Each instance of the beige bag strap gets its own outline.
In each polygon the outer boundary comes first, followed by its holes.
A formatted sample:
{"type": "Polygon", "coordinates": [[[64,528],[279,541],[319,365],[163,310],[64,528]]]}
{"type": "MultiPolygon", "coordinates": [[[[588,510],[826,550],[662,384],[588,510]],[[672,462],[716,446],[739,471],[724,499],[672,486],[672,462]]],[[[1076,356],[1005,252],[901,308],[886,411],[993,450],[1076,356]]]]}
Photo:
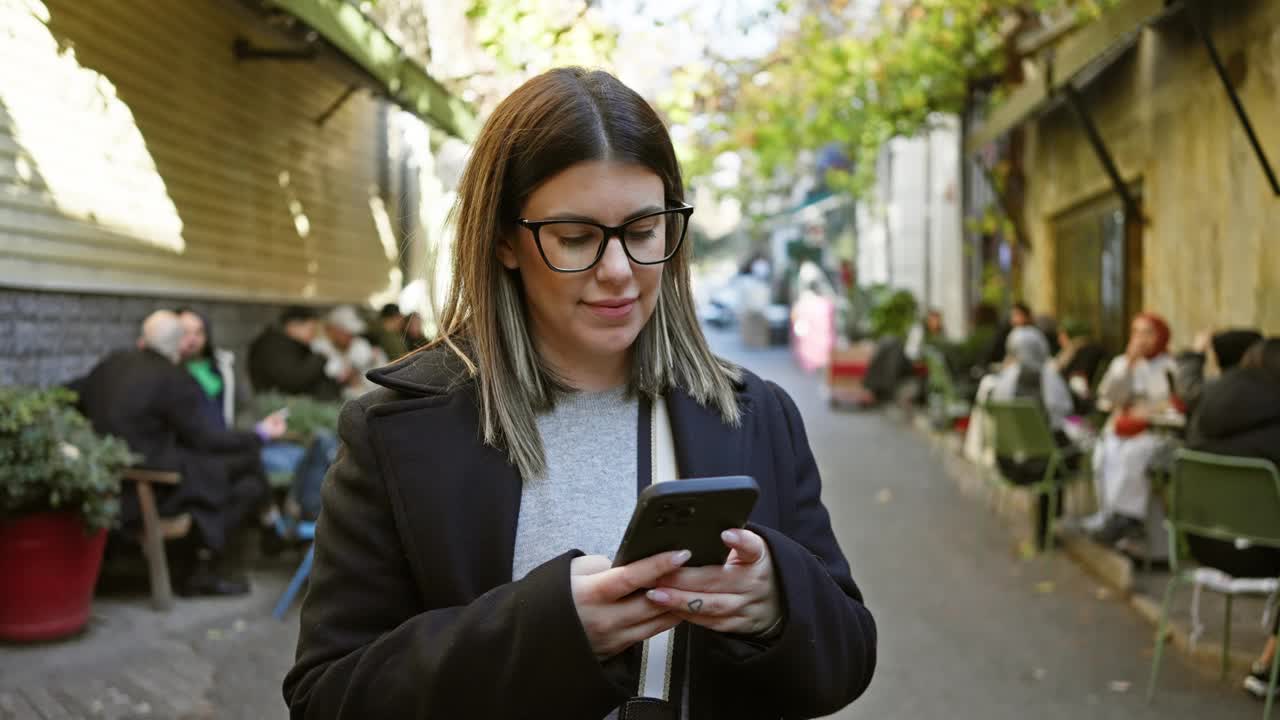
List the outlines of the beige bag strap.
{"type": "MultiPolygon", "coordinates": [[[[675,641],[673,628],[645,641],[643,645],[639,687],[639,696],[670,701],[671,678],[675,641]]],[[[673,437],[664,397],[659,396],[653,400],[651,415],[651,453],[652,483],[673,481],[678,478],[673,437]]]]}

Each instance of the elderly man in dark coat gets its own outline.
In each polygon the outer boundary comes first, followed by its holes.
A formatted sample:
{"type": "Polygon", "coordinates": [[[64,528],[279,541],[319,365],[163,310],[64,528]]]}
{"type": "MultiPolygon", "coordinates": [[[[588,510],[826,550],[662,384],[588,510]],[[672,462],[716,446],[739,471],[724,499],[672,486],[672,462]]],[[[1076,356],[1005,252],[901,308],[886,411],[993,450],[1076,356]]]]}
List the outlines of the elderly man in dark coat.
{"type": "MultiPolygon", "coordinates": [[[[176,545],[171,553],[179,593],[187,595],[222,595],[248,592],[247,583],[220,577],[213,571],[215,557],[224,548],[231,533],[260,505],[267,493],[266,479],[259,460],[261,441],[280,436],[286,427],[282,416],[271,416],[259,424],[254,433],[221,429],[201,410],[201,390],[190,374],[177,365],[184,333],[179,317],[170,311],[156,311],[145,320],[137,349],[118,351],[105,358],[86,376],[71,385],[79,393],[81,409],[98,432],[123,438],[134,452],[143,456],[142,468],[181,473],[181,482],[173,488],[157,489],[161,515],[190,514],[194,527],[189,540],[176,545]]],[[[137,498],[130,493],[124,497],[124,520],[127,525],[138,520],[137,498]]]]}

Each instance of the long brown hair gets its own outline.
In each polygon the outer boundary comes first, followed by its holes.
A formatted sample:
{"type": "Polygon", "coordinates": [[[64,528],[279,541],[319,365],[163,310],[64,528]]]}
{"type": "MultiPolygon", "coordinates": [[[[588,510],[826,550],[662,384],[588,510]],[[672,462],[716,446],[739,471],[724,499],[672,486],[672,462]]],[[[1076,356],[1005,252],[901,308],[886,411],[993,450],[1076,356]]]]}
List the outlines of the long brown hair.
{"type": "MultiPolygon", "coordinates": [[[[518,272],[502,267],[495,253],[499,242],[515,233],[520,207],[543,181],[582,161],[603,160],[637,164],[653,171],[663,181],[666,204],[671,208],[683,202],[684,190],[679,166],[666,127],[644,99],[607,72],[562,67],[532,78],[499,104],[481,131],[459,184],[458,199],[451,215],[456,225],[453,278],[441,316],[441,335],[431,346],[445,344],[463,360],[478,384],[483,440],[502,449],[526,479],[545,472],[545,457],[535,415],[552,408],[558,395],[569,390],[539,355],[531,338],[518,272]]],[[[654,397],[678,386],[703,405],[717,410],[727,424],[741,421],[733,384],[741,378],[739,368],[712,355],[696,319],[690,283],[691,243],[687,242],[665,266],[655,311],[634,342],[630,382],[630,392],[654,397]]]]}

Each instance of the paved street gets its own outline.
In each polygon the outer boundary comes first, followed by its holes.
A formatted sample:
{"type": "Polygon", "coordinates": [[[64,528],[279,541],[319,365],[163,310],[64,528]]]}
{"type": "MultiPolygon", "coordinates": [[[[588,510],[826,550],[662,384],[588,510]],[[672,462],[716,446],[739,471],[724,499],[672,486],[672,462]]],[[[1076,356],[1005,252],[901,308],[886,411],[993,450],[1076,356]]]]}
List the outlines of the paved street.
{"type": "Polygon", "coordinates": [[[945,475],[926,440],[883,415],[830,411],[820,396],[818,383],[795,368],[786,350],[744,351],[734,336],[721,334],[712,339],[718,351],[787,388],[799,405],[824,478],[824,500],[832,513],[835,530],[879,625],[879,667],[867,696],[834,717],[844,720],[863,718],[1064,718],[1257,718],[1262,708],[1233,683],[1225,686],[1191,668],[1177,653],[1167,653],[1158,696],[1150,708],[1144,702],[1153,630],[1126,605],[1112,598],[1098,599],[1099,586],[1059,553],[1052,562],[1015,560],[1008,536],[945,475]]]}
{"type": "MultiPolygon", "coordinates": [[[[1059,554],[1053,562],[1013,558],[1008,536],[947,478],[925,440],[892,419],[877,415],[828,411],[815,380],[796,371],[785,351],[743,351],[733,335],[716,335],[717,349],[787,388],[799,403],[826,482],[825,497],[838,535],[880,626],[880,665],[868,696],[835,717],[845,720],[860,718],[1256,718],[1262,708],[1232,685],[1219,684],[1170,652],[1155,705],[1148,708],[1143,699],[1152,630],[1125,603],[1099,595],[1099,586],[1059,554]]],[[[290,568],[283,565],[259,573],[259,592],[244,601],[183,602],[172,616],[155,616],[140,597],[97,602],[93,627],[82,640],[35,648],[0,647],[0,718],[285,718],[278,684],[291,659],[297,620],[280,625],[266,615],[290,568]]]]}

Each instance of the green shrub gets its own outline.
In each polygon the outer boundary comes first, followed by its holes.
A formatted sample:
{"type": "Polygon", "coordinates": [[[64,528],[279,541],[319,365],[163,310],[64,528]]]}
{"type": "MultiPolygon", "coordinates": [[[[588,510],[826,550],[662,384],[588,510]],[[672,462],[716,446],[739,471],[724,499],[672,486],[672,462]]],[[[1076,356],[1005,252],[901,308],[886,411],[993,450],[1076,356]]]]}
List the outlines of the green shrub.
{"type": "Polygon", "coordinates": [[[75,393],[64,389],[36,389],[17,387],[0,387],[0,520],[43,511],[70,510],[80,513],[89,529],[109,528],[116,521],[119,510],[120,477],[123,470],[138,459],[121,439],[95,434],[89,422],[75,410],[75,393]]]}
{"type": "Polygon", "coordinates": [[[871,335],[877,337],[892,336],[905,337],[916,320],[918,308],[917,301],[909,291],[902,289],[895,289],[882,284],[868,289],[869,308],[867,312],[871,335]]]}
{"type": "Polygon", "coordinates": [[[341,403],[320,401],[307,396],[291,395],[276,393],[259,393],[254,398],[254,418],[261,418],[273,412],[287,407],[289,411],[287,422],[289,433],[310,439],[318,432],[336,433],[341,403]]]}

